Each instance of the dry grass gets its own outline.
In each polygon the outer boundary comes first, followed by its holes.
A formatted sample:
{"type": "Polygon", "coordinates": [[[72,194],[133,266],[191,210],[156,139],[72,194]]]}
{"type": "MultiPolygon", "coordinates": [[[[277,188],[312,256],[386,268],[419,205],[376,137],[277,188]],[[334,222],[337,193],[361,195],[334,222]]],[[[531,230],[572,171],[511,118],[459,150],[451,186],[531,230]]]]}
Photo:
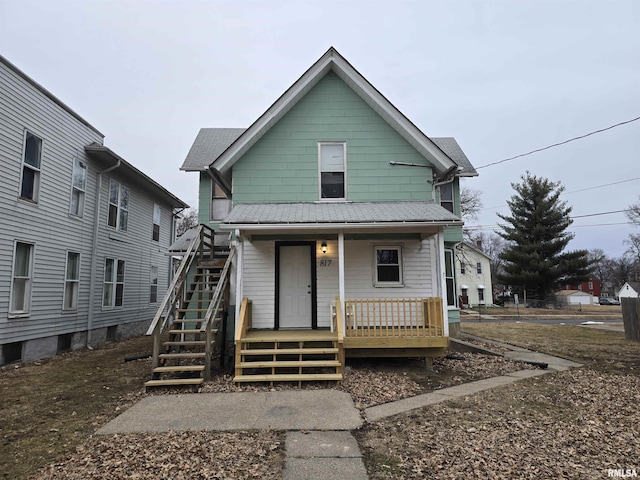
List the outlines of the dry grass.
{"type": "Polygon", "coordinates": [[[501,317],[533,316],[547,317],[556,316],[578,315],[588,317],[606,318],[611,317],[621,318],[622,314],[621,306],[597,305],[578,305],[562,306],[554,308],[525,308],[523,304],[517,308],[514,306],[503,307],[475,308],[471,309],[475,313],[479,312],[482,314],[501,317]]]}
{"type": "Polygon", "coordinates": [[[608,372],[640,375],[640,343],[625,340],[623,332],[594,329],[582,326],[562,325],[543,325],[531,323],[462,323],[462,332],[504,342],[540,352],[546,353],[589,365],[592,368],[608,372]]]}
{"type": "Polygon", "coordinates": [[[0,458],[0,478],[14,480],[27,477],[62,454],[85,441],[89,435],[143,395],[143,382],[148,378],[150,370],[150,360],[142,360],[123,363],[124,356],[143,353],[151,351],[151,339],[143,337],[112,344],[92,351],[76,352],[60,355],[52,359],[25,366],[6,366],[0,370],[0,437],[2,441],[2,454],[0,458]]]}
{"type": "Polygon", "coordinates": [[[504,323],[462,324],[462,331],[583,362],[585,367],[535,378],[399,415],[365,427],[356,433],[371,479],[526,478],[560,478],[593,479],[606,478],[608,469],[640,469],[640,409],[640,344],[626,341],[622,333],[571,326],[504,323]]]}

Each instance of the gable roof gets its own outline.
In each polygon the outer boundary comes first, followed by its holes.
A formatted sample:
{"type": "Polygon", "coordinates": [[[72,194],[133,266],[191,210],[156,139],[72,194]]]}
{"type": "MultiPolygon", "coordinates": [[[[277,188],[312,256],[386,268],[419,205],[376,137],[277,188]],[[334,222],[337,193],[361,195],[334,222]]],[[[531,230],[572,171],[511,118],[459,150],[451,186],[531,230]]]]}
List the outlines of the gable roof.
{"type": "Polygon", "coordinates": [[[331,70],[342,80],[365,102],[424,157],[430,162],[438,173],[444,173],[458,165],[442,151],[440,147],[429,138],[392,104],[347,61],[339,53],[332,47],[317,61],[288,89],[244,132],[215,159],[209,159],[203,170],[212,167],[224,174],[250,148],[323,78],[331,70]]]}
{"type": "MultiPolygon", "coordinates": [[[[214,161],[247,130],[243,128],[201,128],[180,169],[184,171],[205,171],[212,162],[214,161]]],[[[463,170],[458,175],[470,177],[478,175],[476,171],[466,156],[457,142],[454,137],[431,137],[431,139],[437,146],[463,170]]]]}
{"type": "Polygon", "coordinates": [[[584,296],[591,295],[590,293],[578,290],[561,290],[556,292],[555,293],[556,296],[569,296],[573,295],[584,296]]]}
{"type": "Polygon", "coordinates": [[[307,226],[336,227],[367,225],[387,226],[391,224],[401,224],[408,227],[414,225],[428,226],[457,225],[462,223],[458,217],[434,202],[346,202],[324,203],[313,203],[236,204],[229,215],[224,219],[223,224],[239,228],[248,228],[259,225],[282,226],[294,228],[307,226]]]}

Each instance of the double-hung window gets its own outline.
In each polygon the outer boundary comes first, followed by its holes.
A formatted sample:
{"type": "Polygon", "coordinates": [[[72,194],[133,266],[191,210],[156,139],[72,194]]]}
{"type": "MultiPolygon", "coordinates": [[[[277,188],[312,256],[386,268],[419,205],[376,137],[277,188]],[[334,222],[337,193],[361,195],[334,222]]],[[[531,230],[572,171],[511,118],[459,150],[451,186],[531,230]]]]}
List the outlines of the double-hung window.
{"type": "Polygon", "coordinates": [[[152,240],[159,241],[160,231],[161,210],[160,205],[154,204],[153,217],[153,221],[152,240]]]}
{"type": "Polygon", "coordinates": [[[42,139],[27,131],[25,135],[23,158],[22,178],[20,192],[20,198],[29,200],[37,204],[38,200],[41,168],[42,144],[42,139]]]}
{"type": "Polygon", "coordinates": [[[400,246],[376,246],[374,249],[375,273],[374,284],[377,286],[401,286],[403,283],[402,250],[400,246]]]}
{"type": "Polygon", "coordinates": [[[211,183],[211,197],[210,220],[215,221],[223,220],[229,213],[231,209],[231,200],[222,188],[217,182],[212,180],[211,183]]]}
{"type": "Polygon", "coordinates": [[[319,158],[319,177],[320,199],[325,200],[346,200],[346,143],[342,142],[321,142],[318,144],[319,158]]]}
{"type": "Polygon", "coordinates": [[[440,203],[442,207],[446,209],[452,213],[454,213],[453,183],[447,183],[439,186],[440,194],[440,203]]]}
{"type": "Polygon", "coordinates": [[[123,305],[125,271],[125,261],[111,258],[105,258],[103,292],[103,307],[117,307],[123,305]]]}
{"type": "Polygon", "coordinates": [[[75,158],[72,177],[72,190],[70,206],[70,214],[76,216],[80,217],[83,215],[85,192],[86,187],[87,167],[85,163],[75,158]]]}
{"type": "Polygon", "coordinates": [[[445,274],[446,282],[447,306],[456,307],[455,288],[454,265],[453,260],[453,250],[445,249],[445,274]]]}
{"type": "Polygon", "coordinates": [[[153,304],[157,303],[158,285],[158,266],[151,266],[150,273],[150,290],[149,303],[153,304]]]}
{"type": "Polygon", "coordinates": [[[121,231],[127,231],[128,219],[129,193],[129,189],[123,186],[118,182],[114,180],[110,180],[109,198],[108,221],[108,226],[115,228],[121,231]]]}
{"type": "Polygon", "coordinates": [[[466,266],[464,262],[461,262],[460,265],[460,270],[461,274],[465,274],[466,272],[466,266]]]}
{"type": "Polygon", "coordinates": [[[79,282],[80,276],[80,254],[76,252],[67,252],[67,258],[65,278],[65,283],[63,301],[63,310],[76,310],[78,305],[79,282]]]}
{"type": "Polygon", "coordinates": [[[482,266],[481,262],[477,262],[476,267],[477,274],[482,274],[482,266]]]}
{"type": "Polygon", "coordinates": [[[12,274],[12,280],[10,296],[10,309],[9,313],[15,315],[24,315],[29,313],[30,309],[31,288],[33,273],[33,261],[34,245],[29,243],[15,242],[14,253],[14,262],[12,274]]]}

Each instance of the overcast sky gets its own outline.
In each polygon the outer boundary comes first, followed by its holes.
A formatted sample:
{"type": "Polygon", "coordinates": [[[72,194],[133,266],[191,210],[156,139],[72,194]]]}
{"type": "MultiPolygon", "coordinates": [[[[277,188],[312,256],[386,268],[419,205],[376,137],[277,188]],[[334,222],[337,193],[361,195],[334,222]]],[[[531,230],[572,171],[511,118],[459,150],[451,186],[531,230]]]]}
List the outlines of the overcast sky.
{"type": "MultiPolygon", "coordinates": [[[[105,144],[192,206],[197,206],[197,174],[178,171],[200,127],[247,127],[332,45],[428,136],[454,136],[476,168],[640,116],[640,1],[389,1],[144,1],[44,1],[0,0],[0,53],[49,90],[106,135],[105,144]]],[[[476,225],[496,226],[496,212],[509,213],[505,203],[524,171],[564,183],[574,217],[621,210],[638,201],[640,192],[640,120],[575,142],[502,164],[478,169],[480,176],[463,183],[482,192],[484,208],[476,225]]],[[[640,228],[628,225],[624,213],[576,218],[571,230],[576,234],[570,248],[602,248],[610,257],[623,255],[625,237],[640,228]]]]}

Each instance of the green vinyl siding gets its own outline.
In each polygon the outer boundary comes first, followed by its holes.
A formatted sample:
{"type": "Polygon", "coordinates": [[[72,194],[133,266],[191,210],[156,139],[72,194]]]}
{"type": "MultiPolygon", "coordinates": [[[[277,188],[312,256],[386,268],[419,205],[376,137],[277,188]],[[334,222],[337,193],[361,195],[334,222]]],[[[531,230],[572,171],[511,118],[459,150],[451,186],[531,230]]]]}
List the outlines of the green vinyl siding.
{"type": "MultiPolygon", "coordinates": [[[[347,145],[347,200],[353,201],[432,200],[431,168],[391,166],[390,161],[425,164],[426,160],[336,75],[330,72],[248,151],[233,167],[233,203],[291,202],[310,202],[319,200],[318,171],[318,141],[344,141],[347,145]]],[[[208,185],[202,175],[200,192],[201,219],[208,217],[208,185]]]]}

